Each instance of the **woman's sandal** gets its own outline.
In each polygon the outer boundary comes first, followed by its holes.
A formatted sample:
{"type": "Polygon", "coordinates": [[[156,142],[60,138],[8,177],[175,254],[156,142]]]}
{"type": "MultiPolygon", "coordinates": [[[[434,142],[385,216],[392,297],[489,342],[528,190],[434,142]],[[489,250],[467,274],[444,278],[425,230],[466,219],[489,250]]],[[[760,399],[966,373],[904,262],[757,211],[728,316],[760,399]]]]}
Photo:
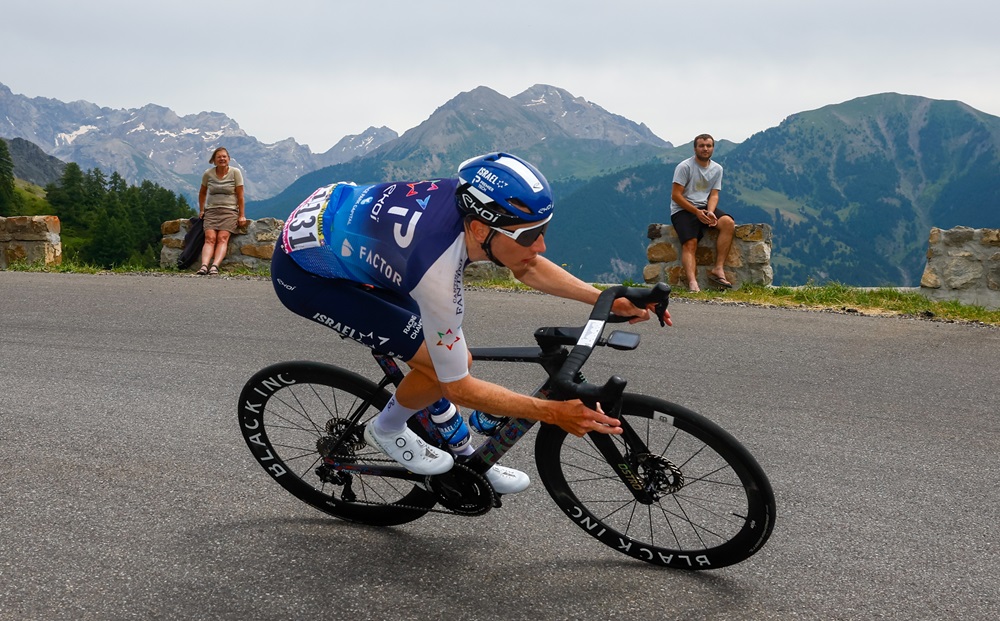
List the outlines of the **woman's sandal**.
{"type": "Polygon", "coordinates": [[[217,266],[213,264],[209,269],[208,272],[209,275],[218,275],[219,271],[218,266],[217,266]]]}
{"type": "Polygon", "coordinates": [[[209,273],[209,268],[206,264],[202,264],[196,274],[197,275],[202,276],[200,275],[205,275],[209,273]]]}

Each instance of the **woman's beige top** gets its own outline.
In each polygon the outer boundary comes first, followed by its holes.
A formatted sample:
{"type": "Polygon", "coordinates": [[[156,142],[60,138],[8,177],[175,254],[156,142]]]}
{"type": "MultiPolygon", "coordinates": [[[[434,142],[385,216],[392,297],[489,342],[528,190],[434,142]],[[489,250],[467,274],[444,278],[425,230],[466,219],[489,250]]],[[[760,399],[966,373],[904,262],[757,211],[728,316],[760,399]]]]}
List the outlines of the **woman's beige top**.
{"type": "Polygon", "coordinates": [[[243,176],[239,169],[230,167],[227,173],[221,178],[217,176],[215,166],[205,171],[202,178],[202,185],[208,187],[205,209],[218,208],[223,208],[235,210],[238,208],[236,193],[236,187],[244,185],[243,176]]]}

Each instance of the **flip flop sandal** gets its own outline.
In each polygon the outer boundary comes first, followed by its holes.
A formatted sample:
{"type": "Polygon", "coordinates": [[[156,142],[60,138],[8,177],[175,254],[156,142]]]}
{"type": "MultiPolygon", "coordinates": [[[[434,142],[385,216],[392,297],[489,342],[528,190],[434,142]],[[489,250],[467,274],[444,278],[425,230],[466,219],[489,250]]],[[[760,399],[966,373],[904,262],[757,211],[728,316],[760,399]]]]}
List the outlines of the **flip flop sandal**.
{"type": "Polygon", "coordinates": [[[730,283],[727,279],[723,278],[711,273],[707,275],[708,280],[717,286],[729,289],[733,287],[732,283],[730,283]]]}
{"type": "Polygon", "coordinates": [[[217,266],[216,265],[212,265],[209,269],[208,274],[211,275],[217,275],[219,274],[219,270],[217,266]]]}
{"type": "Polygon", "coordinates": [[[208,266],[203,264],[196,273],[196,275],[200,275],[199,276],[208,274],[209,270],[208,266]]]}

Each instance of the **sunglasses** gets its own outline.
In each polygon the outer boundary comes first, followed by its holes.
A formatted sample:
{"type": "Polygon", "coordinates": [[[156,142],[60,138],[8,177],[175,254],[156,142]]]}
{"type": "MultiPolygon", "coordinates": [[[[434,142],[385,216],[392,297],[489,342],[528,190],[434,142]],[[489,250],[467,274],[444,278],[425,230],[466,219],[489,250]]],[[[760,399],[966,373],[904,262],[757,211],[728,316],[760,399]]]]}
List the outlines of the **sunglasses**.
{"type": "Polygon", "coordinates": [[[529,247],[533,245],[538,238],[544,234],[549,223],[549,219],[547,219],[540,224],[530,227],[519,228],[513,231],[496,227],[489,227],[494,231],[498,232],[512,239],[518,244],[524,247],[529,247]]]}

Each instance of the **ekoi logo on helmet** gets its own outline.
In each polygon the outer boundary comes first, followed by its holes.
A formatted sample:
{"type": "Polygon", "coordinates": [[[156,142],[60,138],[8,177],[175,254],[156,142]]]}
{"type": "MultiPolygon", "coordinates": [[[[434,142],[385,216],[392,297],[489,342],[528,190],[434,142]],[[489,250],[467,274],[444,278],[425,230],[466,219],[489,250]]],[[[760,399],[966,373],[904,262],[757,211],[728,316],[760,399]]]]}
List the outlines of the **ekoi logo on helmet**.
{"type": "Polygon", "coordinates": [[[467,193],[462,193],[461,198],[465,211],[472,210],[480,218],[485,221],[490,223],[495,222],[502,216],[487,209],[472,196],[467,193]]]}

